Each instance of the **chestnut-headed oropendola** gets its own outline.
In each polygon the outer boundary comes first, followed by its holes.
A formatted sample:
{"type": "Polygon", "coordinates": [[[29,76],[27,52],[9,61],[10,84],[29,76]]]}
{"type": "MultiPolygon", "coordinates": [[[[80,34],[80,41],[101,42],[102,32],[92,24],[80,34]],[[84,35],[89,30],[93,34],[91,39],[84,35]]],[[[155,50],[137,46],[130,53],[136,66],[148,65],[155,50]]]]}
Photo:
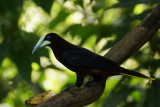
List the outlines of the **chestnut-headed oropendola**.
{"type": "Polygon", "coordinates": [[[93,77],[93,81],[97,81],[97,82],[107,78],[107,77],[117,75],[121,75],[119,74],[133,76],[149,79],[153,79],[140,73],[120,67],[117,63],[104,57],[94,53],[89,50],[72,44],[68,42],[58,35],[59,34],[54,33],[50,33],[40,38],[33,50],[32,53],[33,53],[41,47],[45,46],[49,46],[52,50],[57,60],[63,64],[66,67],[72,71],[74,71],[76,74],[77,78],[76,83],[74,86],[78,87],[82,86],[84,80],[84,76],[89,75],[93,77]]]}

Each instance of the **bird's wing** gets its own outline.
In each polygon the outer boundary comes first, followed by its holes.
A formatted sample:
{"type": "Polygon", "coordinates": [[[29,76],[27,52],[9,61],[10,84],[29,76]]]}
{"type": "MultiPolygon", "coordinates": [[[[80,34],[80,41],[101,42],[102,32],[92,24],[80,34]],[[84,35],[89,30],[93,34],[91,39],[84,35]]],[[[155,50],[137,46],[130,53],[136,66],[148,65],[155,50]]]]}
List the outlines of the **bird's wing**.
{"type": "Polygon", "coordinates": [[[80,47],[76,47],[76,48],[69,49],[65,51],[64,50],[63,56],[67,62],[68,63],[77,67],[82,67],[91,69],[95,69],[102,70],[108,72],[112,71],[116,73],[121,74],[133,76],[144,78],[153,79],[151,78],[150,78],[144,75],[137,72],[136,72],[129,70],[125,69],[121,67],[113,61],[110,60],[96,54],[86,49],[80,47]]]}
{"type": "Polygon", "coordinates": [[[86,49],[79,47],[75,47],[77,48],[72,48],[64,51],[63,54],[63,55],[67,62],[73,65],[80,65],[81,66],[86,64],[93,60],[97,57],[97,55],[90,51],[86,49]]]}
{"type": "Polygon", "coordinates": [[[63,54],[64,59],[68,62],[67,63],[77,66],[81,67],[90,68],[104,70],[113,70],[113,67],[116,66],[116,62],[115,64],[113,61],[106,59],[105,58],[90,51],[84,48],[78,47],[74,48],[72,48],[64,51],[63,54]]]}

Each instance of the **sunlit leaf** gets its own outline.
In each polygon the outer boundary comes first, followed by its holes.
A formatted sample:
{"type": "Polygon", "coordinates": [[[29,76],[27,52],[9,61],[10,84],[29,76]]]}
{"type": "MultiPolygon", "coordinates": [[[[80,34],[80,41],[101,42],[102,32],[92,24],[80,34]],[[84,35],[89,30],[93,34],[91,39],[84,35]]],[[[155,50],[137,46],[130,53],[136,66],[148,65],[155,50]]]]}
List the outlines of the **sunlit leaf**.
{"type": "Polygon", "coordinates": [[[48,1],[42,0],[33,0],[37,5],[41,7],[48,13],[50,13],[51,8],[54,1],[55,0],[46,0],[48,1]]]}

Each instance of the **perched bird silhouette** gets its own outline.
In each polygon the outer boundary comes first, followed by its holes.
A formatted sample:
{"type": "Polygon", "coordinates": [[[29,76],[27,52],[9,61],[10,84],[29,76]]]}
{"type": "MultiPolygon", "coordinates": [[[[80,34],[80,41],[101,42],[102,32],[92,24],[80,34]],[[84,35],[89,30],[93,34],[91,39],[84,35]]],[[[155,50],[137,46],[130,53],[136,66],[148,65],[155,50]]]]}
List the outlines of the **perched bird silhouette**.
{"type": "Polygon", "coordinates": [[[68,42],[58,35],[59,34],[54,33],[50,33],[45,36],[41,37],[34,48],[32,52],[33,53],[41,47],[45,46],[49,46],[52,50],[57,60],[60,62],[69,69],[74,72],[75,72],[77,77],[75,86],[78,87],[82,86],[84,79],[85,76],[88,75],[92,76],[94,81],[98,81],[97,82],[110,76],[119,75],[121,74],[126,75],[139,77],[149,79],[153,79],[140,73],[120,67],[117,63],[104,57],[94,53],[89,50],[72,44],[68,42]]]}

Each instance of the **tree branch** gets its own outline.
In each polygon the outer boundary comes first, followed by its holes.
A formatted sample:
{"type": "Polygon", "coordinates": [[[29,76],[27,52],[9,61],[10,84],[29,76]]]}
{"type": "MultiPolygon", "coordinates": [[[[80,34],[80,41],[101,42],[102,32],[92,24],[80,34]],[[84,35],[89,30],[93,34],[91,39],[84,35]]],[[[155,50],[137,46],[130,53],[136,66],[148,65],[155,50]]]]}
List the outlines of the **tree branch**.
{"type": "MultiPolygon", "coordinates": [[[[145,17],[139,25],[138,25],[130,32],[120,41],[113,47],[111,49],[108,53],[106,53],[105,57],[110,59],[120,64],[123,62],[137,51],[149,40],[150,40],[153,35],[157,32],[160,27],[159,20],[160,22],[160,4],[159,4],[145,17]]],[[[72,90],[72,92],[62,92],[52,97],[48,100],[38,105],[38,107],[81,107],[89,104],[95,101],[100,97],[103,92],[105,88],[106,81],[101,81],[103,82],[95,83],[94,84],[94,85],[88,87],[84,87],[72,90]]]]}
{"type": "Polygon", "coordinates": [[[105,56],[116,62],[120,64],[123,62],[136,52],[149,40],[151,39],[158,30],[160,27],[159,20],[160,22],[160,4],[159,4],[145,17],[139,25],[138,25],[130,32],[120,41],[112,48],[111,49],[105,56]]]}

